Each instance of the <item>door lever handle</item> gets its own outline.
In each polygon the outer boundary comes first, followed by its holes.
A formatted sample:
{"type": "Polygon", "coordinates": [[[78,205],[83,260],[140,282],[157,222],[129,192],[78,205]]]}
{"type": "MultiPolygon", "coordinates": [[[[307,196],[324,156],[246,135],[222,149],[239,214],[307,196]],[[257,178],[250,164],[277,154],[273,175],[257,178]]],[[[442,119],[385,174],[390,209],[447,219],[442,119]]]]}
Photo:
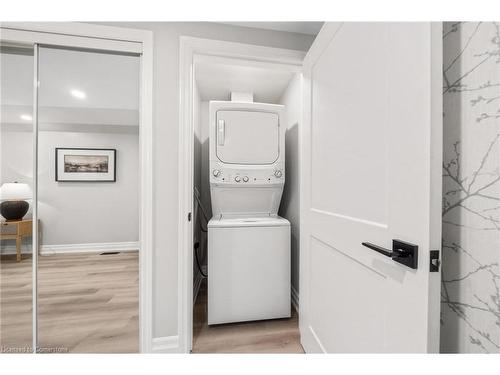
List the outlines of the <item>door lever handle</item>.
{"type": "Polygon", "coordinates": [[[386,249],[380,246],[367,242],[363,242],[362,245],[378,252],[388,257],[392,257],[394,254],[392,250],[386,249]]]}
{"type": "Polygon", "coordinates": [[[418,246],[404,241],[394,239],[392,243],[392,250],[387,249],[383,247],[367,242],[363,242],[362,245],[371,249],[390,258],[395,261],[413,269],[418,269],[418,246]]]}

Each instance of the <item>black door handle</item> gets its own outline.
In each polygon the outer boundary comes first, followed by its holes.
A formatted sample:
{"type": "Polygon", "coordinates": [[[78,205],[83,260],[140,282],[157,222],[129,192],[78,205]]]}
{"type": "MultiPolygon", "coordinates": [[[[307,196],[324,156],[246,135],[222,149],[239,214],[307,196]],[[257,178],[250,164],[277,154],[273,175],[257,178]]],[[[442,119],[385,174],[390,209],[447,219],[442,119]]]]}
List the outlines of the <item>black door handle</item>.
{"type": "Polygon", "coordinates": [[[363,242],[362,245],[369,248],[390,258],[395,261],[413,269],[418,269],[418,246],[404,241],[394,239],[392,243],[392,250],[387,249],[377,245],[367,242],[363,242]]]}

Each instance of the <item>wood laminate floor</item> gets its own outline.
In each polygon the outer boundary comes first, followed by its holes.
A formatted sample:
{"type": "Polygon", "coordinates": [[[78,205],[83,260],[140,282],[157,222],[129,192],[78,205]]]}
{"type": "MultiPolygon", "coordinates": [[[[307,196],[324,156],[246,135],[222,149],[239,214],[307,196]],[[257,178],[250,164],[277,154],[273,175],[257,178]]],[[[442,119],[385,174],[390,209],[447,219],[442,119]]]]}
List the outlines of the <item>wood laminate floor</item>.
{"type": "Polygon", "coordinates": [[[292,307],[292,317],[288,319],[282,319],[208,326],[207,321],[207,292],[206,279],[202,283],[194,308],[193,317],[193,353],[304,353],[300,340],[298,325],[298,315],[292,307]]]}
{"type": "MultiPolygon", "coordinates": [[[[64,254],[39,257],[39,343],[42,348],[54,352],[93,353],[138,353],[138,252],[126,252],[112,255],[86,254],[64,254]]],[[[212,326],[207,326],[207,294],[206,281],[203,282],[194,309],[193,353],[303,353],[299,337],[297,313],[292,308],[292,318],[212,326]]],[[[24,257],[21,263],[17,263],[14,257],[2,257],[0,264],[0,351],[8,352],[12,348],[28,349],[31,345],[32,292],[31,285],[31,259],[24,257]]]]}
{"type": "MultiPolygon", "coordinates": [[[[39,346],[50,351],[82,353],[129,353],[138,352],[139,345],[138,322],[138,252],[125,252],[111,255],[87,254],[60,254],[39,257],[38,286],[39,346]]],[[[5,352],[13,348],[31,347],[31,318],[32,312],[31,259],[24,256],[22,262],[17,263],[14,257],[3,256],[0,265],[0,349],[5,352]]]]}

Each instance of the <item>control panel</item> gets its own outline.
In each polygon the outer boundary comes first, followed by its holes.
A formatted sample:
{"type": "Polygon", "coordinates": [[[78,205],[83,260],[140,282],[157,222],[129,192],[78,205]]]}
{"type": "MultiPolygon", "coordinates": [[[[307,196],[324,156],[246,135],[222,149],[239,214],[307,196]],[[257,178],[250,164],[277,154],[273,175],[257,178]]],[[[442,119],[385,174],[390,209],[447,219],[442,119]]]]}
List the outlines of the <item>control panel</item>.
{"type": "Polygon", "coordinates": [[[251,169],[237,168],[229,168],[225,166],[224,168],[219,168],[216,166],[211,169],[210,181],[211,183],[228,185],[230,184],[235,185],[256,185],[279,184],[284,184],[285,177],[284,174],[284,168],[278,165],[276,165],[270,168],[251,169]]]}

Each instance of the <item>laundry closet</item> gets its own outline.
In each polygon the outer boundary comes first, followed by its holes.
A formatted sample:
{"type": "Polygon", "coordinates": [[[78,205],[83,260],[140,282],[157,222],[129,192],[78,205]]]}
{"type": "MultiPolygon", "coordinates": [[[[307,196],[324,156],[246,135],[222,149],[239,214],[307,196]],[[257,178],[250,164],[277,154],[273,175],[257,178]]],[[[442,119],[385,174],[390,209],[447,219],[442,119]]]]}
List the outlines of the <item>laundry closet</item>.
{"type": "Polygon", "coordinates": [[[279,318],[289,318],[292,314],[293,292],[298,286],[299,206],[299,168],[298,157],[299,121],[301,114],[301,78],[300,67],[285,68],[281,65],[231,58],[197,55],[194,61],[193,95],[194,153],[193,244],[193,294],[196,308],[206,309],[206,314],[194,313],[194,327],[204,324],[212,325],[279,318]],[[200,293],[207,293],[206,304],[195,300],[202,297],[200,293]]]}

